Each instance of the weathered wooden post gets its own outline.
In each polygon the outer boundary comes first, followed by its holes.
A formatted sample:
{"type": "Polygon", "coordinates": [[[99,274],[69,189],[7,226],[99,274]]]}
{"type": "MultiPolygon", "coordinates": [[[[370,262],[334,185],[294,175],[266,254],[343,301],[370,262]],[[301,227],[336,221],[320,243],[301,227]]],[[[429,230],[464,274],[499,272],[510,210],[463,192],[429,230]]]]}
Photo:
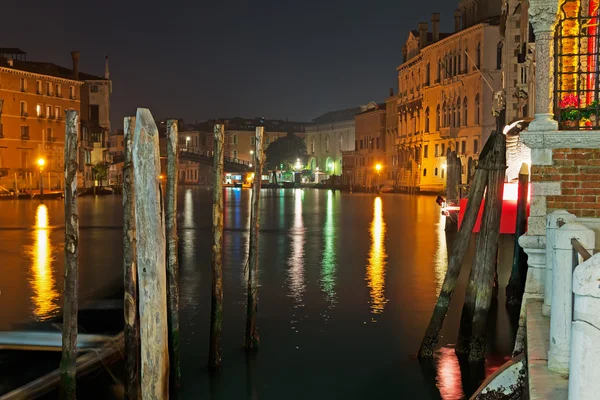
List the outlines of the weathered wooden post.
{"type": "Polygon", "coordinates": [[[481,224],[481,228],[476,243],[476,253],[473,262],[469,279],[465,301],[461,317],[461,325],[456,350],[457,354],[469,354],[469,362],[476,362],[483,361],[485,357],[487,318],[493,295],[494,275],[497,258],[505,174],[506,170],[506,140],[505,135],[496,133],[490,136],[495,138],[489,155],[487,192],[481,224]]]}
{"type": "Polygon", "coordinates": [[[248,258],[247,309],[245,343],[245,348],[249,350],[258,348],[259,342],[259,336],[256,329],[256,320],[258,296],[258,263],[259,259],[258,250],[259,228],[260,220],[259,216],[260,206],[259,202],[262,177],[263,153],[263,139],[264,127],[257,127],[255,134],[255,169],[252,196],[251,223],[250,227],[249,248],[248,258]]]}
{"type": "Polygon", "coordinates": [[[223,232],[223,169],[224,155],[223,151],[224,141],[224,125],[217,123],[214,127],[214,177],[213,210],[212,229],[213,233],[212,254],[212,287],[211,310],[211,330],[210,335],[209,358],[208,364],[210,368],[219,368],[221,364],[222,315],[223,300],[222,254],[223,232]]]}
{"type": "Polygon", "coordinates": [[[123,233],[124,253],[123,257],[124,265],[124,313],[125,325],[124,329],[125,339],[125,398],[129,400],[138,400],[140,395],[139,388],[139,371],[140,353],[138,303],[137,276],[137,267],[135,209],[134,174],[133,165],[133,145],[135,125],[135,117],[125,117],[124,122],[124,128],[123,205],[124,216],[123,233]]]}
{"type": "Polygon", "coordinates": [[[518,243],[518,239],[526,232],[527,222],[527,210],[529,178],[529,169],[527,164],[523,164],[520,171],[518,179],[518,189],[517,210],[515,235],[512,270],[509,282],[506,288],[506,301],[507,305],[517,305],[521,303],[527,274],[527,256],[524,251],[518,243]]]}
{"type": "Polygon", "coordinates": [[[492,147],[497,139],[492,135],[486,143],[480,155],[480,161],[475,173],[471,187],[469,191],[469,199],[463,220],[461,225],[450,257],[445,279],[424,337],[418,355],[420,357],[433,357],[433,351],[438,340],[438,334],[442,327],[454,289],[455,289],[459,274],[463,263],[466,250],[470,242],[472,231],[476,221],[481,205],[485,188],[487,184],[490,165],[489,154],[492,147]]]}
{"type": "Polygon", "coordinates": [[[136,116],[136,124],[133,141],[133,158],[136,226],[137,268],[139,287],[139,305],[141,348],[141,395],[144,400],[149,399],[156,400],[169,398],[168,375],[169,371],[166,293],[166,261],[165,220],[160,173],[159,140],[157,127],[149,109],[138,108],[136,116]]]}
{"type": "Polygon", "coordinates": [[[167,206],[167,219],[166,223],[167,231],[167,263],[168,299],[169,339],[170,383],[171,391],[175,394],[179,387],[181,374],[180,369],[179,334],[179,275],[178,252],[177,219],[177,195],[178,169],[178,124],[177,120],[171,119],[167,121],[167,182],[166,186],[167,196],[166,202],[167,206]]]}
{"type": "Polygon", "coordinates": [[[78,165],[77,161],[78,143],[78,112],[71,109],[66,111],[66,128],[64,157],[65,165],[65,197],[64,204],[65,226],[65,276],[63,318],[62,347],[62,356],[60,364],[61,380],[61,398],[70,400],[76,398],[76,369],[78,325],[77,321],[78,311],[78,257],[79,221],[77,203],[77,175],[78,165]]]}

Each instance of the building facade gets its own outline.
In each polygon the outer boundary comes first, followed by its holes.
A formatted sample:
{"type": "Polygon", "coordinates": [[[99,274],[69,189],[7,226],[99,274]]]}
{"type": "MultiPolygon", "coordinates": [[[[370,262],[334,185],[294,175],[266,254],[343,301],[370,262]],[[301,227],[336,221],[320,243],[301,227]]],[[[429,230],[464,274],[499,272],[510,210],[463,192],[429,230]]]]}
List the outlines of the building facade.
{"type": "MultiPolygon", "coordinates": [[[[91,187],[99,184],[98,173],[111,163],[109,138],[111,130],[110,117],[110,99],[112,92],[112,82],[109,75],[108,60],[106,57],[104,77],[96,76],[79,72],[79,52],[72,52],[73,70],[79,80],[83,80],[81,108],[81,126],[80,155],[81,186],[86,187],[91,187]]],[[[103,184],[107,183],[108,179],[104,179],[103,184]]]]}
{"type": "MultiPolygon", "coordinates": [[[[471,21],[478,21],[481,17],[468,17],[464,25],[462,13],[455,13],[455,33],[439,33],[440,14],[434,13],[432,17],[432,32],[428,31],[428,23],[419,23],[419,30],[410,32],[403,50],[405,62],[397,68],[399,89],[398,107],[399,111],[399,187],[426,192],[439,192],[445,189],[446,153],[448,149],[457,153],[461,159],[463,170],[462,180],[466,181],[468,158],[477,159],[480,150],[496,125],[496,120],[492,113],[496,94],[501,88],[501,66],[498,49],[501,44],[498,24],[499,18],[493,18],[471,25],[471,21]]],[[[494,2],[475,2],[466,9],[478,10],[474,15],[488,15],[494,2]]]]}
{"type": "Polygon", "coordinates": [[[354,116],[365,110],[360,107],[351,108],[330,112],[313,119],[312,123],[306,128],[306,139],[308,159],[307,167],[317,176],[317,180],[342,175],[343,163],[343,152],[349,152],[355,150],[355,121],[354,116]]]}
{"type": "Polygon", "coordinates": [[[71,109],[80,110],[82,81],[77,80],[68,72],[45,67],[39,64],[10,58],[0,58],[0,138],[0,185],[8,189],[39,189],[40,173],[43,177],[43,186],[57,189],[62,184],[64,164],[65,110],[71,109]],[[45,159],[42,175],[37,160],[45,159]]]}
{"type": "Polygon", "coordinates": [[[379,103],[372,102],[367,105],[365,110],[355,116],[355,127],[356,143],[354,173],[352,185],[355,186],[369,188],[383,184],[387,173],[385,145],[386,131],[386,103],[379,103]]]}

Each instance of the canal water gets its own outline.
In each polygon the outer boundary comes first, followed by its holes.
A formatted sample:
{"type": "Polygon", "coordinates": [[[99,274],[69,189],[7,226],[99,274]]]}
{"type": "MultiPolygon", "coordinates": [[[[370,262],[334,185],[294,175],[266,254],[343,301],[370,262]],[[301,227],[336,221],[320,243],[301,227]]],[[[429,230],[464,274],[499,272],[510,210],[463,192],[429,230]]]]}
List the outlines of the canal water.
{"type": "MultiPolygon", "coordinates": [[[[241,349],[245,324],[245,262],[247,253],[251,190],[225,189],[223,369],[217,377],[207,372],[210,303],[211,191],[196,186],[179,190],[179,248],[181,284],[182,398],[243,399],[385,399],[389,398],[432,399],[462,399],[471,395],[483,378],[509,358],[516,329],[504,306],[504,287],[509,278],[513,236],[503,236],[500,243],[499,280],[501,288],[490,315],[488,359],[484,366],[460,366],[452,347],[455,342],[466,280],[474,249],[473,240],[446,322],[434,363],[419,363],[415,356],[445,275],[449,247],[453,238],[444,233],[445,222],[433,196],[351,194],[322,190],[263,190],[261,196],[260,263],[258,325],[262,345],[256,356],[248,359],[241,349]]],[[[62,200],[44,201],[0,201],[0,247],[2,275],[0,282],[0,330],[9,330],[22,321],[44,321],[58,314],[62,303],[64,218],[62,200]]],[[[101,298],[115,292],[122,283],[122,209],[120,196],[80,198],[80,294],[83,301],[101,298]]],[[[113,383],[118,383],[121,375],[114,371],[107,388],[93,391],[97,398],[116,398],[113,383]]]]}

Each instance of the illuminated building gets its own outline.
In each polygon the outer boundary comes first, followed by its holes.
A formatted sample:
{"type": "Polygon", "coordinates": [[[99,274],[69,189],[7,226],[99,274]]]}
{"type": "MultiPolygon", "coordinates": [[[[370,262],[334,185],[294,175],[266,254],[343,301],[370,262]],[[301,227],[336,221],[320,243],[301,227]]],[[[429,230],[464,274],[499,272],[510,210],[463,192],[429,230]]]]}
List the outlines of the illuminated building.
{"type": "Polygon", "coordinates": [[[91,167],[96,162],[108,162],[108,133],[110,129],[110,104],[111,82],[108,76],[108,65],[106,60],[105,69],[105,76],[101,77],[79,72],[79,52],[72,52],[73,66],[69,69],[52,63],[26,61],[26,53],[18,49],[0,49],[0,99],[5,101],[0,113],[0,185],[13,188],[16,174],[19,189],[35,188],[40,179],[31,179],[31,174],[37,173],[34,163],[37,158],[42,157],[47,160],[45,170],[50,180],[49,187],[54,188],[61,183],[64,166],[65,110],[74,109],[79,112],[80,118],[79,158],[80,172],[78,186],[91,185],[93,181],[91,167]]]}
{"type": "Polygon", "coordinates": [[[355,116],[356,130],[356,144],[354,174],[354,185],[358,186],[371,187],[376,185],[378,173],[386,175],[385,160],[386,154],[385,150],[386,146],[386,103],[379,104],[372,102],[367,105],[365,110],[355,116]],[[380,164],[384,166],[383,171],[375,171],[375,164],[380,164]]]}
{"type": "Polygon", "coordinates": [[[419,23],[418,30],[410,31],[403,50],[404,62],[398,67],[399,105],[399,136],[398,140],[399,172],[399,185],[401,189],[438,192],[445,188],[446,179],[444,166],[448,149],[457,153],[463,166],[462,179],[466,181],[466,167],[469,158],[476,159],[485,142],[495,127],[496,120],[491,113],[494,93],[501,89],[501,55],[498,51],[500,40],[499,30],[500,0],[473,0],[460,2],[460,9],[455,12],[455,33],[442,33],[439,28],[440,14],[432,14],[431,33],[427,22],[419,23]]]}
{"type": "Polygon", "coordinates": [[[355,150],[355,123],[354,116],[362,111],[362,107],[355,107],[342,110],[332,111],[313,119],[311,124],[306,127],[306,139],[308,159],[308,168],[318,176],[317,180],[322,179],[326,179],[332,175],[338,176],[343,174],[343,170],[344,164],[342,163],[343,153],[355,150]]]}
{"type": "Polygon", "coordinates": [[[84,83],[74,78],[69,70],[58,68],[48,68],[46,63],[31,62],[25,61],[25,53],[15,48],[11,54],[1,48],[4,58],[0,58],[0,97],[3,101],[3,105],[0,109],[0,185],[9,188],[14,188],[16,179],[19,189],[30,188],[37,188],[39,180],[39,173],[35,163],[39,157],[46,159],[45,180],[49,175],[51,181],[45,185],[56,186],[63,172],[64,164],[65,110],[70,109],[80,110],[80,88],[84,83]]]}

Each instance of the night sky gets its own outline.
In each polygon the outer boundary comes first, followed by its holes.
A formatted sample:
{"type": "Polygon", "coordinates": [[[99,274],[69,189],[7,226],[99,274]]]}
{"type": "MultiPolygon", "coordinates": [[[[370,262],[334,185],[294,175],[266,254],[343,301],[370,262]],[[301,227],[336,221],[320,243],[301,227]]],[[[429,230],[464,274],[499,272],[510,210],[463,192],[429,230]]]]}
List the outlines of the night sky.
{"type": "Polygon", "coordinates": [[[417,29],[418,21],[430,21],[431,12],[442,13],[442,32],[453,28],[452,11],[458,6],[458,0],[320,0],[195,1],[83,0],[40,1],[4,0],[2,7],[2,22],[0,26],[0,47],[19,47],[28,53],[28,60],[54,62],[71,68],[70,50],[81,50],[81,71],[102,76],[104,69],[104,54],[109,55],[111,76],[113,80],[112,119],[113,128],[120,128],[124,115],[133,114],[136,107],[149,107],[156,118],[177,117],[192,122],[214,117],[255,116],[307,121],[326,112],[385,99],[391,86],[397,89],[395,68],[401,63],[401,49],[410,29],[417,29]]]}

